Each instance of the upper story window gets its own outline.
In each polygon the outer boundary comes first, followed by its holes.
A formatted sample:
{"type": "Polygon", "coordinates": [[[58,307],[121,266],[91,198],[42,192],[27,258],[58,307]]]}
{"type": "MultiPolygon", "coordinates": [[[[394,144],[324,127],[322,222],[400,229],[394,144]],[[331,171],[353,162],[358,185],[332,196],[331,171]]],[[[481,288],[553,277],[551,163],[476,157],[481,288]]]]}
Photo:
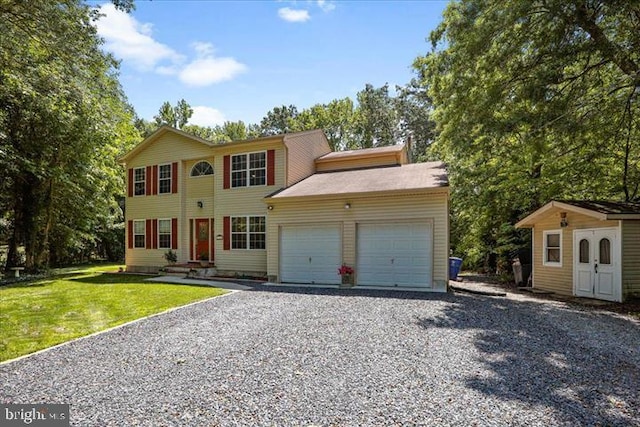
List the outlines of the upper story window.
{"type": "Polygon", "coordinates": [[[138,196],[145,195],[146,179],[146,169],[143,167],[139,168],[134,168],[134,195],[138,196]]]}
{"type": "Polygon", "coordinates": [[[134,230],[133,231],[134,243],[133,248],[145,248],[146,235],[145,220],[133,220],[133,226],[134,230]]]}
{"type": "Polygon", "coordinates": [[[231,187],[261,186],[266,185],[266,152],[257,152],[253,153],[241,154],[231,156],[231,187]]]}
{"type": "Polygon", "coordinates": [[[163,165],[159,165],[158,170],[158,194],[170,194],[172,189],[171,181],[172,179],[172,164],[165,164],[163,165]]]}
{"type": "Polygon", "coordinates": [[[561,267],[562,265],[562,230],[550,230],[543,232],[543,265],[561,267]]]}
{"type": "Polygon", "coordinates": [[[205,161],[200,161],[193,166],[190,176],[193,177],[204,176],[209,175],[213,175],[214,171],[212,166],[209,162],[205,161]]]}

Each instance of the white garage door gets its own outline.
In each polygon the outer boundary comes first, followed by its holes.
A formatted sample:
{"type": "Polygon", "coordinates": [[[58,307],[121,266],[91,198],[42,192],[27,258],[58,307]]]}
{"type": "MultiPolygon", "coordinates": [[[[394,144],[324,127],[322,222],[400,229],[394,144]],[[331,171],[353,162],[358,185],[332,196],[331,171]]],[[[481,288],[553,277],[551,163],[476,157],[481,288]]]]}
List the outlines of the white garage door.
{"type": "Polygon", "coordinates": [[[432,287],[432,262],[433,240],[432,228],[430,223],[421,222],[419,223],[373,224],[359,224],[357,230],[357,285],[378,286],[432,287]]]}
{"type": "Polygon", "coordinates": [[[341,234],[339,225],[306,225],[304,226],[283,226],[281,230],[280,251],[280,277],[282,282],[300,283],[338,284],[342,281],[338,273],[341,261],[341,234]]]}

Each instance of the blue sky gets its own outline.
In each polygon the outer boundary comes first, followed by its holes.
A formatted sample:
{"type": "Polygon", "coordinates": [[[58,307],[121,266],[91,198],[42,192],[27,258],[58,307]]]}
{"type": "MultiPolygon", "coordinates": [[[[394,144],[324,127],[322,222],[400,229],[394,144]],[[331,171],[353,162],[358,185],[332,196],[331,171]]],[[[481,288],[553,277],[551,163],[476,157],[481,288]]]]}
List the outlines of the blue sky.
{"type": "Polygon", "coordinates": [[[195,110],[191,123],[207,126],[219,124],[226,120],[256,123],[273,107],[292,104],[301,109],[347,96],[355,100],[355,94],[369,82],[377,87],[389,82],[390,86],[407,83],[413,75],[411,64],[416,57],[429,51],[428,35],[439,23],[447,1],[242,1],[136,0],[136,11],[128,15],[115,10],[109,2],[102,6],[103,17],[97,23],[99,33],[105,40],[104,48],[121,61],[120,79],[129,100],[140,117],[151,119],[165,100],[173,104],[183,97],[195,110]]]}

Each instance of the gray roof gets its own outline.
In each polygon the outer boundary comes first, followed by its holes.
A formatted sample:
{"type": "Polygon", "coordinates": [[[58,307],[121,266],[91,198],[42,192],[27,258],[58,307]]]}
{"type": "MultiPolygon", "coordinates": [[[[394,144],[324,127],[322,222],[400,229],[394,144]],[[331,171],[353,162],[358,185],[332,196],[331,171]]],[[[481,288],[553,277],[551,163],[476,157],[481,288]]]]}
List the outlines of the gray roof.
{"type": "Polygon", "coordinates": [[[605,214],[640,214],[640,202],[623,202],[601,201],[575,200],[559,200],[563,203],[605,214]]]}
{"type": "Polygon", "coordinates": [[[318,173],[303,180],[270,196],[274,199],[293,197],[343,195],[374,192],[421,190],[435,188],[448,187],[448,178],[444,163],[440,162],[429,162],[394,166],[318,173]]]}

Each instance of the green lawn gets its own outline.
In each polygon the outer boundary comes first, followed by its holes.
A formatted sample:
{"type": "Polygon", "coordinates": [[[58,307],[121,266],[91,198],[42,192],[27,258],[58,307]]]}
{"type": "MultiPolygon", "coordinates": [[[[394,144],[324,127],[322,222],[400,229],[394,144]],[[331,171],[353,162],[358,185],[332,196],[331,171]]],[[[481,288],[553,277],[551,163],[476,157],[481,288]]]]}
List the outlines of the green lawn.
{"type": "Polygon", "coordinates": [[[144,282],[145,276],[105,273],[105,271],[117,271],[118,265],[103,266],[58,270],[55,276],[49,278],[0,287],[0,361],[7,360],[127,322],[138,318],[203,299],[223,294],[225,290],[209,287],[150,283],[144,282]]]}

